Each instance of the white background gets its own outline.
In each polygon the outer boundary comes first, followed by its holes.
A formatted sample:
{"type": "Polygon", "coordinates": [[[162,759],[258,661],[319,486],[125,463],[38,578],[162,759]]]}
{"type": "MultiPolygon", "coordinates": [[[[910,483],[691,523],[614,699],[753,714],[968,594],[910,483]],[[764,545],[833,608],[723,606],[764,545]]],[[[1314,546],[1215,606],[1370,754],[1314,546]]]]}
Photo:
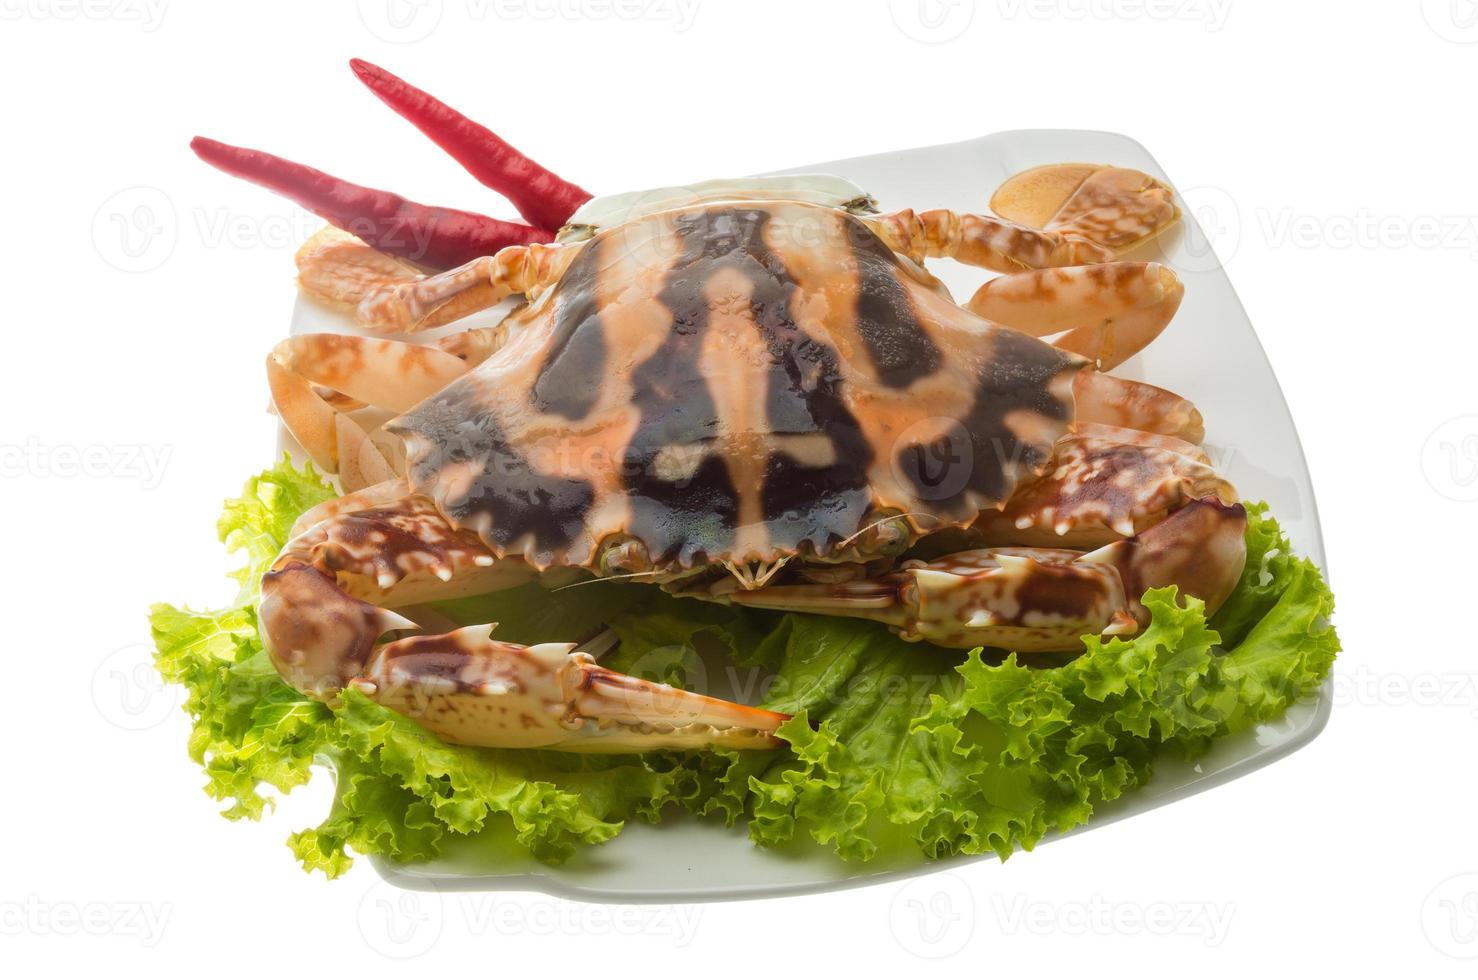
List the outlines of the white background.
{"type": "Polygon", "coordinates": [[[0,957],[11,970],[125,969],[129,975],[384,974],[408,968],[384,954],[421,953],[410,969],[503,975],[806,975],[847,966],[873,973],[1104,974],[1238,976],[1300,968],[1470,975],[1478,956],[1473,559],[1478,498],[1478,389],[1474,389],[1478,208],[1472,97],[1478,77],[1478,12],[1470,2],[1254,3],[1249,0],[999,0],[972,7],[908,0],[851,3],[423,0],[396,29],[385,0],[335,4],[189,4],[179,0],[0,0],[3,327],[0,442],[6,683],[0,864],[0,957]],[[204,168],[185,147],[196,132],[281,153],[421,200],[513,214],[359,87],[344,63],[355,54],[386,65],[484,120],[547,164],[599,192],[642,187],[957,140],[1003,129],[1060,126],[1124,131],[1153,152],[1211,233],[1285,388],[1315,477],[1346,651],[1337,666],[1335,717],[1318,741],[1285,761],[1217,790],[1010,860],[841,894],[701,907],[612,910],[517,894],[421,900],[422,925],[409,945],[395,945],[378,922],[398,900],[363,862],[338,883],[302,874],[281,842],[289,830],[316,821],[328,801],[325,781],[294,794],[265,825],[227,825],[197,786],[175,693],[149,687],[144,612],[152,600],[217,604],[231,593],[212,528],[221,500],[270,457],[273,439],[260,362],[288,324],[294,244],[317,224],[269,195],[204,168]]]}

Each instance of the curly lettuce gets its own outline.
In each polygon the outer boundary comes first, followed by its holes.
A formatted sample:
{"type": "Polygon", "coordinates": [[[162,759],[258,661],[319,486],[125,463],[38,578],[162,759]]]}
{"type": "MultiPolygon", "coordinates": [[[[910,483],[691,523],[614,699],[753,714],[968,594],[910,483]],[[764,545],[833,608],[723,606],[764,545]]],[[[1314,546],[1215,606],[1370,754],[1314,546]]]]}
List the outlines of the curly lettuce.
{"type": "Polygon", "coordinates": [[[305,697],[280,680],[259,643],[256,618],[257,582],[302,512],[333,493],[310,466],[299,471],[286,460],[249,481],[241,497],[228,501],[217,530],[227,548],[244,554],[237,602],[203,613],[158,604],[150,613],[159,672],[188,690],[189,754],[206,772],[205,789],[232,819],[259,819],[275,800],[328,766],[337,778],[334,805],[321,824],[292,833],[288,844],[304,868],[335,877],[350,867],[353,854],[381,854],[399,861],[427,860],[455,841],[496,830],[542,861],[557,862],[617,835],[628,820],[658,821],[672,807],[730,824],[743,819],[760,846],[807,839],[849,860],[994,852],[1003,857],[1088,820],[1099,806],[1145,783],[1165,753],[1194,758],[1218,738],[1273,718],[1320,685],[1340,647],[1330,621],[1334,601],[1315,565],[1294,555],[1264,504],[1250,506],[1248,567],[1233,595],[1209,621],[1200,602],[1163,588],[1144,596],[1152,624],[1132,639],[1086,638],[1084,654],[1052,667],[904,643],[875,624],[854,620],[762,613],[667,597],[654,589],[606,582],[551,593],[534,586],[442,606],[457,622],[500,622],[499,636],[524,643],[584,636],[608,626],[621,644],[606,660],[617,669],[684,684],[709,661],[766,673],[764,705],[795,715],[780,731],[788,746],[774,751],[593,756],[452,746],[351,690],[333,707],[305,697]]]}

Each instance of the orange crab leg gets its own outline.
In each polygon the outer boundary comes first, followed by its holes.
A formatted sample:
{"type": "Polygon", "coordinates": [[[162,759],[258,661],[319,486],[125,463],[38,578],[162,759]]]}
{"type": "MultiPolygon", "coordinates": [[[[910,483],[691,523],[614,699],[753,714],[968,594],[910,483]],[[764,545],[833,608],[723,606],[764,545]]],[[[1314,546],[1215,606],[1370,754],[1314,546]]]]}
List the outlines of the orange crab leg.
{"type": "Polygon", "coordinates": [[[1032,228],[994,216],[955,212],[942,209],[918,212],[906,209],[863,219],[891,248],[920,262],[927,258],[952,258],[965,264],[1000,272],[1101,263],[1114,260],[1114,252],[1107,247],[1082,237],[1032,228]]]}
{"type": "Polygon", "coordinates": [[[1074,377],[1075,418],[1078,423],[1099,424],[1166,436],[1194,444],[1200,444],[1205,436],[1204,421],[1200,412],[1190,401],[1165,389],[1093,370],[1080,370],[1074,377]]]}
{"type": "Polygon", "coordinates": [[[961,213],[940,209],[917,213],[905,210],[866,219],[891,247],[920,261],[929,257],[948,257],[973,266],[1004,272],[1103,263],[1163,232],[1180,218],[1170,188],[1142,172],[1121,168],[1060,164],[1052,168],[1039,168],[1036,181],[1013,178],[991,199],[998,216],[961,213]],[[1057,176],[1056,182],[1039,178],[1057,176]]]}
{"type": "Polygon", "coordinates": [[[1169,188],[1141,172],[1118,168],[1069,165],[1065,168],[1048,168],[1034,180],[1006,182],[1009,193],[992,198],[1004,217],[936,210],[917,213],[907,210],[864,219],[893,249],[921,264],[926,258],[949,257],[966,264],[1005,273],[982,286],[964,307],[987,320],[1037,337],[1050,338],[1053,345],[1088,358],[1098,370],[1110,370],[1152,342],[1174,317],[1184,290],[1174,273],[1159,263],[1117,261],[1118,256],[1157,235],[1180,218],[1169,188]]]}
{"type": "Polygon", "coordinates": [[[1040,338],[1060,334],[1051,341],[1055,346],[1087,357],[1100,370],[1111,370],[1148,345],[1163,331],[1178,310],[1185,290],[1181,281],[1167,266],[1150,262],[1112,262],[1103,264],[1028,271],[997,277],[982,286],[964,307],[987,319],[1040,338]]]}
{"type": "Polygon", "coordinates": [[[349,415],[336,397],[326,395],[325,390],[394,413],[405,411],[468,371],[467,361],[444,350],[392,340],[335,334],[308,334],[281,341],[267,358],[267,375],[274,406],[285,426],[312,460],[328,473],[339,475],[345,490],[354,490],[396,477],[398,466],[374,440],[369,430],[349,415]]]}
{"type": "Polygon", "coordinates": [[[379,333],[404,334],[443,325],[492,306],[510,296],[527,293],[558,278],[581,245],[577,244],[512,246],[476,258],[456,268],[428,276],[343,233],[328,229],[307,240],[295,255],[302,289],[333,305],[352,309],[359,326],[379,333]]]}

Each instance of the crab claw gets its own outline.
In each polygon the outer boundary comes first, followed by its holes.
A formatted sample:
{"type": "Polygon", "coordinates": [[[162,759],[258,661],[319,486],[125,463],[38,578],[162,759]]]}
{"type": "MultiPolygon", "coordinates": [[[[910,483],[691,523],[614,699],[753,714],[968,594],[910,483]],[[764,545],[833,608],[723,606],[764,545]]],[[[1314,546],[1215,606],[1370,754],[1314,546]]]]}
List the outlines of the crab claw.
{"type": "Polygon", "coordinates": [[[1013,176],[998,187],[990,201],[991,210],[1003,218],[1049,232],[1078,237],[1102,244],[1118,255],[1137,247],[1174,224],[1180,215],[1170,188],[1151,176],[1132,169],[1090,164],[1053,164],[1033,168],[1013,176]]]}
{"type": "Polygon", "coordinates": [[[715,747],[738,749],[774,748],[782,744],[772,733],[789,715],[733,703],[626,675],[602,667],[571,643],[549,643],[527,646],[492,639],[490,626],[472,626],[444,634],[408,637],[380,647],[362,675],[348,683],[380,703],[410,717],[445,740],[462,744],[588,752],[617,752],[715,747]]]}
{"type": "Polygon", "coordinates": [[[1093,549],[1153,528],[1192,501],[1215,497],[1229,504],[1237,501],[1236,489],[1211,466],[1197,446],[1181,443],[1182,450],[1167,448],[1180,440],[1122,430],[1122,435],[1111,430],[1107,437],[1080,433],[1058,441],[1049,472],[1016,491],[1002,510],[983,513],[971,530],[980,544],[1031,546],[1054,548],[1093,549]]]}
{"type": "Polygon", "coordinates": [[[783,585],[733,593],[729,598],[740,605],[870,619],[890,625],[905,640],[923,640],[942,646],[965,649],[984,645],[1031,653],[1075,649],[1084,633],[1130,633],[1138,630],[1135,620],[1127,612],[1123,585],[1114,568],[1077,563],[1082,552],[1044,548],[993,548],[955,553],[930,562],[915,561],[877,578],[830,584],[783,585]]]}
{"type": "Polygon", "coordinates": [[[1247,509],[1240,503],[1226,503],[1214,497],[1193,500],[1147,531],[1132,538],[1114,542],[1082,557],[1080,563],[1116,567],[1130,601],[1130,610],[1142,626],[1148,623],[1149,614],[1138,601],[1146,590],[1176,584],[1180,592],[1204,600],[1208,616],[1216,611],[1236,587],[1246,562],[1247,509]]]}
{"type": "Polygon", "coordinates": [[[910,561],[896,571],[874,578],[837,583],[775,586],[730,594],[728,600],[743,605],[865,618],[888,624],[904,638],[957,648],[988,646],[1025,652],[1080,651],[1083,635],[1131,635],[1149,623],[1149,615],[1138,599],[1146,590],[1175,584],[1182,594],[1199,597],[1213,613],[1236,586],[1245,562],[1246,511],[1240,504],[1225,504],[1214,498],[1192,501],[1143,533],[1088,553],[1064,549],[1002,547],[960,552],[930,562],[910,561]]]}
{"type": "Polygon", "coordinates": [[[264,578],[258,615],[265,646],[278,673],[296,689],[323,701],[351,687],[451,742],[486,747],[538,748],[601,753],[712,747],[739,749],[772,748],[781,744],[773,733],[789,716],[651,682],[606,669],[570,642],[529,646],[493,639],[489,625],[385,639],[390,631],[419,631],[420,627],[389,608],[496,591],[530,582],[534,572],[520,560],[495,559],[474,536],[449,527],[425,497],[382,500],[398,483],[358,494],[353,511],[318,510],[322,519],[291,540],[264,578]]]}

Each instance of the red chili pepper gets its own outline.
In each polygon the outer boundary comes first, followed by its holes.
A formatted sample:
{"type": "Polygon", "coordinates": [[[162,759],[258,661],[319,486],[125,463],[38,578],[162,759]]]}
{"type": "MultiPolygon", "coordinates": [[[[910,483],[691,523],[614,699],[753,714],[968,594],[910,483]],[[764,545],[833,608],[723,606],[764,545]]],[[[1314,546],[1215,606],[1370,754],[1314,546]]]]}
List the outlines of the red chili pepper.
{"type": "Polygon", "coordinates": [[[593,195],[532,161],[487,128],[475,122],[440,101],[381,68],[358,58],[349,62],[355,73],[379,98],[455,158],[477,180],[507,197],[526,220],[537,227],[559,229],[577,208],[593,195]]]}
{"type": "Polygon", "coordinates": [[[386,191],[375,191],[256,149],[246,149],[198,136],[191,140],[191,148],[206,164],[279,193],[327,221],[383,251],[433,269],[450,269],[482,256],[490,256],[505,246],[550,241],[554,236],[543,229],[447,207],[427,207],[386,191]]]}
{"type": "Polygon", "coordinates": [[[202,160],[229,174],[269,188],[382,251],[434,269],[447,269],[493,253],[508,245],[551,241],[553,236],[545,230],[459,210],[418,204],[393,193],[363,187],[265,152],[233,146],[196,136],[190,146],[202,160]]]}

